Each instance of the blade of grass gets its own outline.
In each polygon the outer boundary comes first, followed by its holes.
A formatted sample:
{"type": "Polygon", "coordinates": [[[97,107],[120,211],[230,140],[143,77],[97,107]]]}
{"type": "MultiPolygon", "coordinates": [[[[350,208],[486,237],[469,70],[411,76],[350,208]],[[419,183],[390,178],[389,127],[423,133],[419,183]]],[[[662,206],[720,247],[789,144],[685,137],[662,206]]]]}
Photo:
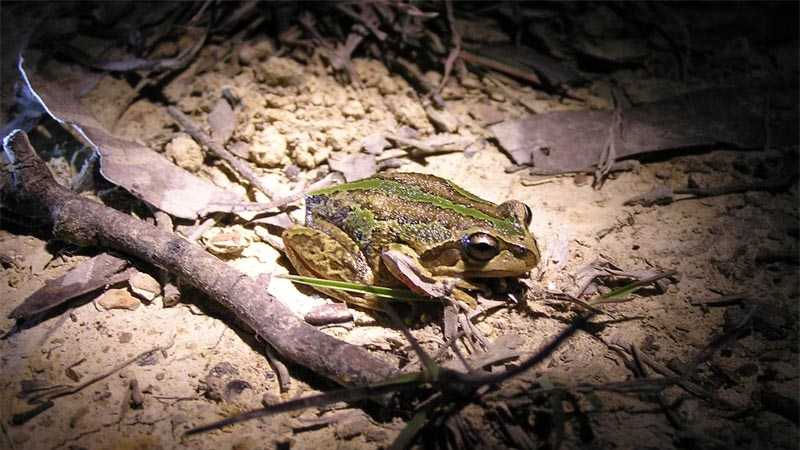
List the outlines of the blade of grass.
{"type": "Polygon", "coordinates": [[[276,277],[288,279],[294,282],[311,286],[331,289],[335,289],[373,295],[399,301],[416,302],[440,302],[440,299],[421,296],[409,291],[405,290],[376,286],[372,286],[346,282],[291,275],[275,275],[276,277]]]}
{"type": "Polygon", "coordinates": [[[609,301],[616,301],[629,295],[635,292],[641,288],[651,284],[654,282],[677,274],[677,270],[669,270],[653,276],[633,282],[622,287],[597,297],[586,302],[590,305],[597,305],[609,301]]]}

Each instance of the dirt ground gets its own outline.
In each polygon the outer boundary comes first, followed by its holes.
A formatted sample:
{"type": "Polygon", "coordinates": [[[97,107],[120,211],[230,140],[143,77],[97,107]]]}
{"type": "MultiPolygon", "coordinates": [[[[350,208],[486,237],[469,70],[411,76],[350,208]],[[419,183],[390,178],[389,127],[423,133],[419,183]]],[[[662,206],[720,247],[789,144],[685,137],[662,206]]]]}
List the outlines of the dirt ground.
{"type": "MultiPolygon", "coordinates": [[[[639,64],[621,65],[606,73],[586,75],[592,82],[573,88],[579,95],[565,96],[505,77],[502,91],[481,71],[454,74],[440,92],[460,136],[471,143],[462,151],[411,157],[400,151],[381,168],[403,163],[397,170],[437,174],[494,203],[517,198],[533,210],[532,230],[545,258],[524,282],[529,288],[517,300],[476,319],[475,326],[491,342],[501,338],[521,356],[495,366],[495,372],[531,357],[586,310],[562,296],[574,292],[588,264],[610,264],[624,271],[677,270],[664,292],[649,286],[619,303],[611,303],[531,370],[473,397],[446,423],[426,429],[428,443],[448,441],[455,446],[509,448],[799,448],[798,261],[799,192],[796,178],[786,187],[705,197],[678,196],[673,203],[649,206],[624,204],[656,185],[713,187],[764,180],[777,168],[797,165],[797,147],[745,150],[726,147],[663,153],[645,158],[630,170],[615,173],[597,190],[585,175],[530,175],[527,170],[507,171],[512,163],[486,126],[530,114],[519,98],[542,114],[567,109],[612,108],[611,79],[638,103],[733,79],[746,79],[787,51],[742,44],[725,57],[742,63],[699,73],[681,81],[655,74],[639,64]],[[668,382],[659,389],[637,389],[635,380],[666,377],[656,366],[675,371],[694,368],[687,378],[668,382]]],[[[288,365],[292,385],[283,393],[264,344],[196,289],[182,288],[179,305],[166,308],[161,298],[145,302],[121,285],[83,297],[23,324],[7,318],[10,311],[38,289],[101,251],[52,240],[46,227],[27,227],[5,210],[0,235],[0,332],[2,449],[57,448],[386,448],[397,438],[409,418],[410,406],[389,411],[341,403],[253,420],[203,434],[183,436],[188,429],[255,408],[337,387],[298,365],[288,365]],[[19,415],[34,408],[19,395],[34,385],[76,385],[108,371],[112,374],[73,393],[55,398],[51,407],[22,422],[19,415]],[[131,406],[130,387],[134,379],[141,389],[142,403],[131,406]],[[135,356],[167,346],[121,367],[135,356]]],[[[274,39],[253,32],[235,44],[212,41],[199,53],[204,69],[180,73],[139,94],[115,123],[116,114],[137,83],[130,77],[88,70],[66,59],[37,60],[37,72],[80,96],[81,101],[116,136],[146,145],[187,170],[230,191],[266,202],[227,166],[191,140],[165,111],[172,104],[208,130],[208,117],[222,98],[233,98],[235,119],[228,144],[280,198],[327,173],[331,159],[360,153],[369,136],[410,126],[424,139],[440,131],[425,109],[428,102],[404,77],[389,70],[381,60],[355,55],[352,66],[366,87],[345,83],[322,51],[282,46],[274,39]]],[[[274,226],[219,214],[198,241],[247,275],[294,273],[271,243],[279,239],[274,226]],[[233,245],[217,237],[236,235],[233,245]]],[[[326,333],[364,348],[406,371],[418,370],[418,358],[400,331],[380,313],[353,309],[354,321],[324,328],[326,333]]],[[[60,183],[76,176],[75,149],[81,147],[48,118],[30,133],[60,183]]],[[[332,301],[281,278],[264,287],[300,315],[332,301]]],[[[83,195],[149,219],[146,207],[99,177],[83,195]]],[[[443,345],[442,316],[428,314],[411,325],[412,335],[433,355],[443,345]]],[[[591,285],[583,301],[631,279],[616,276],[591,285]]],[[[175,221],[175,232],[186,236],[201,222],[175,221]]],[[[424,77],[437,84],[442,73],[426,67],[424,77]]],[[[139,268],[157,277],[160,270],[137,262],[139,268]]],[[[290,215],[302,222],[302,200],[290,215]]],[[[793,66],[787,70],[796,77],[797,36],[793,66]]],[[[10,7],[3,7],[5,35],[10,7]]]]}

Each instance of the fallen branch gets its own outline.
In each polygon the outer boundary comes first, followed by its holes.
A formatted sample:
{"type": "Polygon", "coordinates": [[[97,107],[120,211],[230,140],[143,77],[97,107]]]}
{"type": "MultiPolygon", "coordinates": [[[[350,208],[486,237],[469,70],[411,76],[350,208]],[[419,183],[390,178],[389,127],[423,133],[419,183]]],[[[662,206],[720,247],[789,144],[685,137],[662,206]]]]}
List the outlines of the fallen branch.
{"type": "Polygon", "coordinates": [[[624,205],[628,206],[637,205],[648,206],[668,204],[680,199],[675,198],[676,195],[685,195],[692,196],[687,198],[698,198],[720,196],[751,191],[775,191],[788,188],[797,176],[797,170],[791,169],[780,175],[768,180],[706,188],[680,188],[674,189],[667,185],[660,184],[653,187],[649,192],[632,198],[625,201],[624,205]]]}
{"type": "Polygon", "coordinates": [[[395,376],[400,372],[359,347],[348,344],[321,332],[303,321],[267,292],[264,285],[249,277],[182,238],[162,231],[154,226],[80,196],[56,183],[45,164],[36,154],[24,132],[18,129],[4,139],[3,146],[12,164],[3,176],[9,180],[1,183],[3,203],[33,215],[49,217],[55,236],[80,246],[91,246],[117,250],[171,271],[186,281],[200,289],[231,311],[285,357],[323,376],[344,384],[367,384],[395,376]]]}

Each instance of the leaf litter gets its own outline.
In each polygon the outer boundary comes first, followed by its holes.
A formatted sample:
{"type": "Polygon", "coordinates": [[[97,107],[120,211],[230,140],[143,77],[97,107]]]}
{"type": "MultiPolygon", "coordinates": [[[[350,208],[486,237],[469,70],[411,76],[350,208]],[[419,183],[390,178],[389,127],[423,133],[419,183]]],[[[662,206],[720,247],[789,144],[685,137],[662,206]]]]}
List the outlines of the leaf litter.
{"type": "MultiPolygon", "coordinates": [[[[534,232],[545,248],[567,245],[557,258],[560,270],[541,268],[525,302],[484,315],[474,326],[494,343],[507,335],[523,339],[511,352],[541,348],[581,312],[580,303],[556,301],[576,285],[579,266],[595,260],[609,261],[617,276],[669,268],[682,272],[678,285],[621,303],[602,305],[615,319],[597,320],[556,350],[537,371],[502,384],[497,398],[448,413],[445,402],[425,411],[445,419],[436,442],[443,446],[476,445],[578,447],[592,442],[630,445],[646,433],[661,447],[726,440],[790,448],[797,430],[788,425],[796,408],[796,315],[791,313],[797,294],[796,261],[778,257],[779,250],[797,251],[797,178],[778,169],[796,162],[796,104],[765,93],[796,75],[796,29],[781,27],[781,9],[753,9],[749,18],[778,25],[754,29],[707,27],[726,12],[706,6],[646,4],[443,4],[441,9],[369,1],[358,5],[322,6],[320,10],[290,4],[263,12],[247,3],[221,5],[217,31],[234,39],[212,39],[213,45],[173,46],[173,58],[199,48],[188,67],[128,64],[105,69],[176,70],[144,84],[111,72],[82,101],[100,118],[108,117],[104,102],[122,86],[131,100],[113,130],[125,145],[100,134],[95,139],[101,152],[113,142],[128,151],[133,143],[161,153],[175,131],[160,100],[176,106],[210,137],[198,139],[204,160],[193,176],[236,195],[227,204],[262,203],[286,196],[334,169],[351,181],[383,168],[400,166],[442,175],[498,203],[510,197],[525,201],[535,210],[534,232]],[[557,173],[596,170],[605,141],[615,144],[613,159],[634,157],[644,163],[628,173],[613,172],[596,192],[559,177],[533,187],[539,179],[522,173],[504,174],[529,165],[557,173]],[[694,372],[673,371],[660,381],[630,361],[676,360],[711,341],[714,335],[736,336],[729,350],[672,366],[689,365],[694,372]],[[692,305],[693,298],[744,291],[766,293],[761,310],[795,319],[779,322],[761,314],[752,329],[745,327],[747,301],[702,309],[692,305]],[[663,183],[707,198],[650,206],[622,206],[631,196],[663,183]],[[227,147],[271,191],[267,195],[206,149],[211,141],[227,147]],[[475,112],[486,111],[525,137],[512,148],[475,112]],[[481,52],[484,64],[471,56],[491,29],[507,53],[481,52]],[[685,397],[677,387],[689,377],[705,386],[703,396],[685,397]],[[621,126],[612,127],[613,82],[621,93],[621,126]],[[276,39],[250,39],[265,22],[274,23],[276,39]],[[693,427],[692,417],[703,417],[701,434],[693,427]],[[482,26],[468,30],[464,25],[478,17],[482,26]],[[162,92],[161,100],[150,99],[152,85],[162,92]],[[525,61],[524,66],[508,70],[509,61],[525,61]],[[717,86],[744,86],[759,86],[718,91],[717,86]],[[646,413],[656,404],[666,413],[646,413]],[[650,52],[635,44],[645,38],[650,52]],[[514,25],[516,35],[498,24],[514,25]],[[766,347],[764,335],[778,341],[766,347]],[[618,433],[620,419],[629,433],[618,433]]],[[[235,361],[244,383],[264,392],[278,387],[263,353],[227,332],[218,320],[191,314],[191,307],[97,314],[83,306],[69,313],[80,319],[55,329],[47,355],[76,339],[86,343],[87,319],[110,332],[148,328],[148,335],[162,338],[176,328],[201,331],[179,336],[175,357],[182,356],[186,373],[200,374],[221,361],[235,361]],[[199,346],[212,361],[191,351],[199,346]]],[[[174,426],[182,430],[215,420],[218,407],[195,394],[199,384],[173,379],[174,370],[136,368],[145,387],[143,409],[125,416],[130,426],[149,422],[162,445],[174,445],[174,426]],[[192,399],[202,413],[167,424],[153,419],[161,389],[192,399]]],[[[278,421],[240,424],[245,433],[232,436],[209,434],[185,442],[198,448],[246,444],[246,435],[257,433],[260,441],[312,447],[338,439],[340,444],[369,447],[397,442],[398,428],[372,417],[354,433],[330,420],[327,426],[286,428],[278,421]]],[[[437,316],[413,329],[418,351],[385,330],[386,320],[354,309],[355,328],[329,328],[331,335],[358,341],[395,364],[427,353],[458,359],[458,352],[476,346],[443,345],[437,316]]],[[[140,164],[110,181],[178,218],[194,220],[209,213],[188,188],[162,199],[158,186],[173,186],[171,178],[152,179],[139,191],[140,164]]],[[[16,299],[33,287],[13,280],[36,280],[40,274],[23,274],[25,242],[4,228],[4,261],[23,255],[3,272],[16,299]]],[[[267,258],[224,252],[219,256],[254,276],[277,269],[267,258]]],[[[162,8],[153,23],[206,17],[207,9],[162,8]]],[[[68,361],[34,358],[28,363],[42,374],[81,359],[69,354],[68,361]]],[[[170,39],[141,22],[148,55],[170,39]]],[[[288,293],[299,315],[326,301],[288,293]]],[[[98,387],[93,394],[126,398],[130,383],[98,387]]],[[[308,375],[293,380],[292,393],[325,387],[308,375]]],[[[594,283],[588,292],[605,292],[618,286],[613,276],[594,283]]],[[[24,448],[26,429],[11,428],[5,436],[24,448]]],[[[120,442],[110,426],[91,437],[120,442]]],[[[155,346],[142,335],[120,348],[155,346]]],[[[254,232],[253,248],[271,234],[265,229],[254,232]]],[[[76,423],[104,423],[91,413],[76,423]]],[[[60,86],[76,86],[69,78],[56,76],[60,86]]],[[[177,220],[178,233],[195,225],[177,220]]],[[[13,393],[12,374],[2,389],[13,393]]],[[[124,60],[123,52],[105,61],[124,60]]]]}

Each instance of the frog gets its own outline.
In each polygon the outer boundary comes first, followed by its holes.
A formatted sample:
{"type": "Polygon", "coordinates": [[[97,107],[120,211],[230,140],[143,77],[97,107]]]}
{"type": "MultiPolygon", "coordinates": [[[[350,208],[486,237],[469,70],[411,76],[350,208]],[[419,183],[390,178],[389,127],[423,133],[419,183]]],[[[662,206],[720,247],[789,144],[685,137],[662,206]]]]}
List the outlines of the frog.
{"type": "MultiPolygon", "coordinates": [[[[470,292],[480,289],[480,280],[523,276],[533,269],[540,260],[539,246],[529,229],[532,219],[531,209],[522,201],[510,200],[498,205],[472,194],[448,180],[433,175],[407,172],[389,172],[311,192],[305,196],[306,207],[305,224],[289,227],[281,233],[286,256],[298,273],[303,276],[375,286],[407,289],[418,295],[453,299],[473,309],[477,304],[470,292]]],[[[372,295],[315,287],[320,292],[351,305],[372,310],[383,310],[385,304],[372,295]]]]}

